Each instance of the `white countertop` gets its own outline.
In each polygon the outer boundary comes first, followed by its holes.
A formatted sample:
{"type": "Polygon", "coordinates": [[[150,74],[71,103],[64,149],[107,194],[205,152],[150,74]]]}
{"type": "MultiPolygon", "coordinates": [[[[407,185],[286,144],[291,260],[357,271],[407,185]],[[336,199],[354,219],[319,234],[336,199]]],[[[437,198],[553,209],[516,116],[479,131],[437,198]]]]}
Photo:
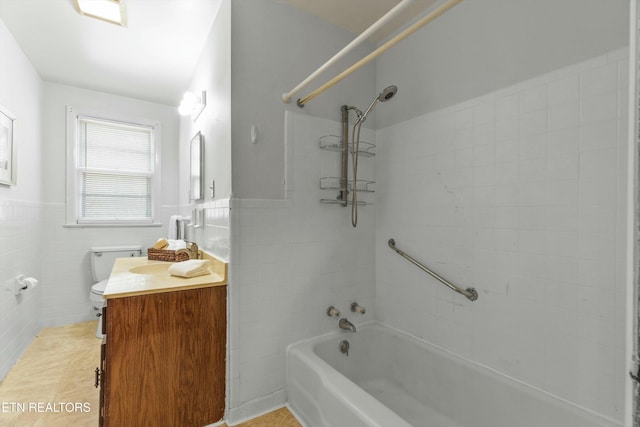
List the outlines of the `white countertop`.
{"type": "Polygon", "coordinates": [[[210,260],[210,274],[189,278],[185,278],[173,276],[160,267],[151,274],[140,274],[129,271],[139,267],[151,265],[166,265],[168,266],[174,263],[161,261],[149,260],[145,257],[139,257],[117,258],[104,292],[103,298],[108,299],[155,293],[175,291],[215,286],[227,286],[227,264],[203,251],[203,258],[210,260]]]}

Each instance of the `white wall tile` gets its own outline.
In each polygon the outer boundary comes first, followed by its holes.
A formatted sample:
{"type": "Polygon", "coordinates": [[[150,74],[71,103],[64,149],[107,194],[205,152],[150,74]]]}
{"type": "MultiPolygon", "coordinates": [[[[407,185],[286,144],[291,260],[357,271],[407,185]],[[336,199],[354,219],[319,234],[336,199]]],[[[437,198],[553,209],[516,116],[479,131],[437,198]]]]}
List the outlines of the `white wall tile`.
{"type": "Polygon", "coordinates": [[[44,287],[48,284],[42,273],[41,259],[43,254],[41,244],[42,216],[43,206],[37,203],[4,199],[0,201],[0,239],[3,243],[0,247],[0,293],[0,340],[2,347],[0,354],[0,380],[4,378],[19,357],[42,327],[41,316],[41,301],[44,287]],[[21,274],[37,278],[40,282],[38,287],[17,297],[14,293],[15,277],[21,274]]]}
{"type": "Polygon", "coordinates": [[[513,118],[518,116],[519,112],[519,98],[517,93],[497,98],[495,102],[495,116],[497,120],[501,120],[513,118]]]}
{"type": "Polygon", "coordinates": [[[495,143],[495,159],[497,163],[511,162],[517,160],[519,157],[519,144],[517,139],[513,140],[497,141],[495,143]]]}
{"type": "Polygon", "coordinates": [[[618,62],[610,62],[600,67],[586,69],[581,74],[581,96],[587,98],[604,93],[616,91],[618,84],[618,62]]]}
{"type": "Polygon", "coordinates": [[[508,140],[513,140],[519,138],[519,123],[517,120],[509,119],[500,119],[495,122],[495,134],[496,142],[508,140]]]}
{"type": "Polygon", "coordinates": [[[536,87],[524,89],[520,94],[520,110],[521,114],[539,110],[546,110],[547,106],[548,93],[548,89],[546,85],[542,85],[536,87]]]}
{"type": "Polygon", "coordinates": [[[618,120],[614,119],[612,120],[595,122],[586,124],[580,127],[580,149],[585,151],[594,149],[607,148],[615,146],[617,142],[618,120]]]}
{"type": "Polygon", "coordinates": [[[624,94],[621,67],[627,66],[624,50],[587,61],[447,109],[378,131],[378,143],[391,145],[390,134],[407,135],[406,149],[421,143],[414,128],[429,134],[433,118],[457,123],[454,161],[438,155],[443,148],[432,144],[429,160],[418,157],[407,164],[398,153],[381,152],[377,159],[378,169],[394,184],[381,186],[377,196],[376,223],[376,318],[614,419],[622,419],[623,371],[618,367],[623,359],[624,336],[615,329],[620,327],[620,301],[623,297],[624,246],[625,172],[617,166],[625,161],[624,94]],[[382,236],[395,238],[398,246],[425,264],[438,266],[438,273],[464,287],[474,285],[481,298],[473,303],[432,281],[388,249],[382,236]],[[414,305],[417,293],[426,291],[436,299],[418,313],[403,308],[414,305]],[[426,184],[439,180],[418,193],[414,187],[416,176],[423,176],[426,184]],[[431,289],[418,291],[415,283],[426,284],[431,289]],[[474,136],[474,147],[469,147],[468,137],[474,136]],[[474,109],[474,121],[470,119],[469,107],[474,109]]]}
{"type": "Polygon", "coordinates": [[[495,107],[493,102],[483,102],[478,105],[474,107],[474,121],[475,125],[478,125],[488,123],[493,123],[495,119],[495,107]]]}
{"type": "Polygon", "coordinates": [[[493,143],[495,138],[494,139],[495,132],[494,123],[482,123],[476,125],[474,129],[474,146],[480,146],[493,143]]]}
{"type": "MultiPolygon", "coordinates": [[[[159,233],[163,233],[161,228],[149,227],[136,229],[134,234],[130,228],[111,229],[81,228],[73,228],[61,227],[65,222],[65,208],[63,203],[46,203],[42,208],[44,217],[47,221],[44,225],[42,249],[48,255],[42,259],[42,270],[47,272],[43,282],[42,322],[44,326],[55,326],[96,319],[89,297],[90,289],[94,282],[91,273],[89,251],[92,246],[129,245],[140,245],[144,250],[157,240],[159,233]]],[[[175,212],[174,208],[162,207],[160,217],[168,219],[170,214],[175,212]]]]}
{"type": "Polygon", "coordinates": [[[581,107],[581,123],[589,123],[607,120],[616,119],[618,116],[618,95],[616,91],[612,91],[596,95],[586,98],[582,98],[581,107]]]}
{"type": "Polygon", "coordinates": [[[551,156],[547,158],[547,177],[550,181],[573,180],[578,180],[580,171],[579,164],[580,159],[574,155],[563,155],[561,156],[551,156]]]}
{"type": "MultiPolygon", "coordinates": [[[[234,300],[238,310],[230,312],[230,322],[238,325],[238,349],[230,361],[233,372],[237,372],[236,390],[231,397],[231,406],[235,408],[253,404],[276,392],[284,390],[286,385],[285,350],[290,343],[337,329],[337,319],[327,317],[326,308],[333,304],[356,325],[373,318],[375,311],[374,249],[375,211],[371,206],[360,207],[358,227],[354,229],[350,222],[350,210],[337,205],[320,204],[320,198],[328,195],[336,197],[335,191],[323,195],[318,184],[322,174],[332,172],[340,153],[326,152],[319,149],[319,137],[327,133],[340,134],[340,123],[296,113],[287,114],[287,122],[292,124],[289,147],[307,147],[305,156],[293,156],[293,185],[287,201],[277,204],[266,201],[237,200],[231,211],[233,248],[232,267],[234,278],[232,285],[238,292],[234,300]],[[353,300],[366,307],[366,314],[362,316],[351,313],[349,307],[353,300]]],[[[455,167],[455,153],[451,152],[419,157],[444,170],[455,167]]],[[[360,158],[359,169],[362,177],[373,177],[375,158],[360,158]]],[[[457,112],[460,126],[473,126],[473,109],[457,112]]],[[[363,127],[362,138],[374,143],[376,135],[363,127]]],[[[410,132],[413,139],[421,138],[420,132],[410,132]]],[[[397,143],[404,144],[404,134],[397,143]]],[[[396,161],[405,162],[406,158],[402,156],[396,161]]],[[[394,147],[390,154],[400,151],[394,147]]]]}
{"type": "Polygon", "coordinates": [[[544,133],[537,133],[531,135],[521,136],[519,140],[519,155],[520,159],[545,158],[547,154],[547,135],[544,133]]]}
{"type": "Polygon", "coordinates": [[[537,110],[524,113],[520,116],[520,124],[519,128],[520,132],[520,136],[525,136],[534,135],[546,132],[547,126],[547,110],[545,109],[543,110],[537,110]]]}
{"type": "Polygon", "coordinates": [[[474,125],[474,107],[469,107],[456,111],[454,117],[454,125],[456,129],[468,128],[474,125]]]}
{"type": "Polygon", "coordinates": [[[578,100],[580,96],[580,79],[578,74],[573,74],[557,80],[550,82],[548,86],[548,95],[549,105],[565,104],[570,101],[578,100]]]}
{"type": "Polygon", "coordinates": [[[547,152],[550,157],[556,156],[569,155],[577,156],[580,144],[580,128],[576,127],[570,127],[557,130],[550,130],[547,136],[547,152]]]}
{"type": "Polygon", "coordinates": [[[563,103],[550,104],[548,111],[548,127],[549,131],[553,131],[577,126],[580,122],[580,104],[577,98],[563,103]]]}

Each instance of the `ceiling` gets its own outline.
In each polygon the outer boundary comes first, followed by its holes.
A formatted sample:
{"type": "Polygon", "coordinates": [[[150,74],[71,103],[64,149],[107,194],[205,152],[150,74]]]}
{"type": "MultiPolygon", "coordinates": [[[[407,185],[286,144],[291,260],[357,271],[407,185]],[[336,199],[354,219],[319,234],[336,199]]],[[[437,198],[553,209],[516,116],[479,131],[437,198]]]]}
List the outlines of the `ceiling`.
{"type": "MultiPolygon", "coordinates": [[[[128,24],[127,28],[82,16],[76,12],[72,0],[0,0],[0,17],[41,76],[45,81],[59,83],[131,97],[169,105],[177,105],[190,79],[220,4],[222,0],[126,0],[128,24]]],[[[360,33],[397,4],[400,0],[272,0],[298,8],[355,34],[360,33]]],[[[386,27],[374,35],[373,40],[379,40],[422,10],[433,4],[437,0],[416,0],[386,27]]]]}
{"type": "MultiPolygon", "coordinates": [[[[352,33],[359,34],[366,29],[400,2],[400,0],[320,0],[275,0],[280,3],[292,6],[318,17],[352,33]]],[[[440,0],[414,0],[391,20],[381,29],[373,35],[372,40],[380,41],[421,13],[438,2],[440,0]]]]}
{"type": "Polygon", "coordinates": [[[0,0],[0,18],[5,24],[42,78],[46,81],[59,83],[122,95],[169,105],[177,105],[188,85],[202,48],[218,10],[221,0],[126,0],[128,23],[127,28],[82,16],[76,12],[72,0],[0,0]]]}

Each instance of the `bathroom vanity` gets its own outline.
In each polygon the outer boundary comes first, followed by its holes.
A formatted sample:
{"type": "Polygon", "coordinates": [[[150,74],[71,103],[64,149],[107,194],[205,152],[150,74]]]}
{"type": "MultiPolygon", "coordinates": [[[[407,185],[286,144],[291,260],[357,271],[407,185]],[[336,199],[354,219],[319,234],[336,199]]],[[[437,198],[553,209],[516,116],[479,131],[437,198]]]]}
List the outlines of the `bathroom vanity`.
{"type": "Polygon", "coordinates": [[[100,367],[96,373],[96,384],[100,383],[100,426],[110,427],[143,426],[202,426],[214,423],[223,418],[225,405],[225,385],[227,264],[205,254],[212,262],[211,274],[187,279],[170,276],[167,271],[170,263],[137,257],[117,259],[104,294],[107,304],[103,312],[103,331],[106,335],[102,344],[100,367]]]}

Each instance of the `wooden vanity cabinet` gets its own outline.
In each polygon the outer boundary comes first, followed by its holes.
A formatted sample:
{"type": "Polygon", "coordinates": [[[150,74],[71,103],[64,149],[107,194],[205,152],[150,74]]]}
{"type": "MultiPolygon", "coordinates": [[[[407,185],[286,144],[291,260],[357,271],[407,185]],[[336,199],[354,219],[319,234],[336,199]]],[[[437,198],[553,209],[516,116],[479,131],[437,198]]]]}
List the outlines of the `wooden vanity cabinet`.
{"type": "Polygon", "coordinates": [[[225,400],[226,312],[226,285],[194,289],[129,296],[108,299],[104,319],[106,335],[102,359],[101,426],[110,427],[177,427],[200,427],[220,421],[224,415],[225,400]]]}

